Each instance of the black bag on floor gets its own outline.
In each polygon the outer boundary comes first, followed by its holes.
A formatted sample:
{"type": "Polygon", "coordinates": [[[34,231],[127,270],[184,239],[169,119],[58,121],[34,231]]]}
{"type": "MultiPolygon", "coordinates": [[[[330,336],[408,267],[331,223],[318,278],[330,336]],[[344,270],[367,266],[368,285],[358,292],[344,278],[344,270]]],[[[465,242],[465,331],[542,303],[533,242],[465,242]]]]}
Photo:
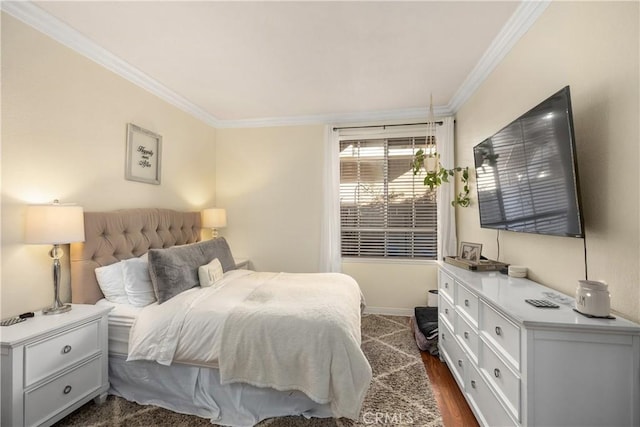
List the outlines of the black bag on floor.
{"type": "Polygon", "coordinates": [[[412,321],[414,328],[414,334],[417,345],[422,351],[426,351],[435,356],[439,355],[438,346],[438,316],[437,307],[415,307],[415,316],[412,317],[412,321]]]}

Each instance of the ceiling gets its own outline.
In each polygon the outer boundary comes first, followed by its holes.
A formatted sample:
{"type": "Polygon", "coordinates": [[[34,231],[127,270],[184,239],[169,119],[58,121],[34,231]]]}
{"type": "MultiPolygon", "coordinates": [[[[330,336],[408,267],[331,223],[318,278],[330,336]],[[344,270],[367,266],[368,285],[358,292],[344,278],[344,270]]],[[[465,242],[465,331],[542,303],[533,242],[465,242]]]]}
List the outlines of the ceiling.
{"type": "Polygon", "coordinates": [[[95,60],[211,123],[230,126],[263,122],[339,121],[384,117],[395,118],[426,111],[431,93],[438,112],[451,114],[479,83],[475,82],[492,69],[491,62],[498,61],[538,15],[522,9],[530,2],[440,1],[386,2],[283,2],[151,1],[65,2],[47,1],[2,8],[16,17],[15,7],[39,17],[38,23],[27,22],[95,60]]]}

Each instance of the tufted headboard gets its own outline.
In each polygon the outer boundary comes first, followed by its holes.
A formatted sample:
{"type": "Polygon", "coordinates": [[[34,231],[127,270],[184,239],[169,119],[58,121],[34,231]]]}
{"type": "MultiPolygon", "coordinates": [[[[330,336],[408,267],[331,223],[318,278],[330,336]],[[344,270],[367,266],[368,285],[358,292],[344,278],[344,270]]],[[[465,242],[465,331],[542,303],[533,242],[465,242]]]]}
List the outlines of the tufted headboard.
{"type": "Polygon", "coordinates": [[[110,212],[84,212],[85,242],[72,244],[70,254],[72,303],[93,304],[103,297],[95,276],[95,268],[142,255],[152,248],[164,248],[200,241],[201,216],[199,212],[180,212],[167,209],[143,208],[121,210],[110,212]]]}

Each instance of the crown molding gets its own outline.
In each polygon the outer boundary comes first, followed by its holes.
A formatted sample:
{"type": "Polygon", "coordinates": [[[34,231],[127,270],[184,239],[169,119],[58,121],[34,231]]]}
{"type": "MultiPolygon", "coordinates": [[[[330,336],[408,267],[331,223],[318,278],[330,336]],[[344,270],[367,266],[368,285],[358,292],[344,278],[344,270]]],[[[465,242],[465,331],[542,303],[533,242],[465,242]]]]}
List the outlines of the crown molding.
{"type": "MultiPolygon", "coordinates": [[[[404,120],[427,116],[427,108],[419,108],[355,113],[297,116],[231,120],[220,120],[203,109],[97,44],[79,32],[29,1],[0,1],[1,10],[124,78],[209,125],[218,128],[265,127],[327,124],[325,123],[339,124],[391,120],[404,120]]],[[[515,44],[533,24],[549,5],[550,0],[536,1],[524,0],[505,25],[482,57],[446,106],[436,106],[433,113],[437,116],[453,116],[461,106],[466,102],[515,44]]]]}
{"type": "Polygon", "coordinates": [[[200,120],[214,127],[218,125],[218,119],[177,93],[168,88],[156,80],[105,49],[65,23],[29,1],[0,1],[1,10],[59,42],[136,85],[146,90],[200,120]]]}
{"type": "Polygon", "coordinates": [[[545,0],[541,1],[533,0],[523,0],[514,13],[505,24],[482,57],[465,80],[449,102],[447,107],[455,114],[464,103],[468,100],[495,68],[536,21],[549,5],[552,0],[545,0]]]}
{"type": "MultiPolygon", "coordinates": [[[[403,109],[356,113],[336,114],[280,117],[251,119],[229,120],[219,120],[217,128],[249,128],[283,126],[294,126],[311,125],[330,124],[335,125],[386,121],[411,120],[422,117],[426,120],[428,113],[428,108],[403,109]]],[[[438,117],[448,116],[452,113],[445,107],[434,107],[434,115],[438,117]]]]}

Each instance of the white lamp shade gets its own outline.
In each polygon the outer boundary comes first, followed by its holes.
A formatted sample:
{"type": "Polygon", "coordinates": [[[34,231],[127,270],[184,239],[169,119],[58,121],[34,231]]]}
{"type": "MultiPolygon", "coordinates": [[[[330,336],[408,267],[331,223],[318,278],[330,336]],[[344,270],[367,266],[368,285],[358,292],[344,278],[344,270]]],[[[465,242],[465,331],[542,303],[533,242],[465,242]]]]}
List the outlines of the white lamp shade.
{"type": "Polygon", "coordinates": [[[27,207],[25,239],[26,243],[35,244],[62,244],[85,241],[83,208],[79,206],[54,204],[52,205],[31,205],[27,207]]]}
{"type": "Polygon", "coordinates": [[[227,223],[226,210],[222,208],[211,208],[202,210],[202,228],[222,228],[226,227],[227,223]]]}

